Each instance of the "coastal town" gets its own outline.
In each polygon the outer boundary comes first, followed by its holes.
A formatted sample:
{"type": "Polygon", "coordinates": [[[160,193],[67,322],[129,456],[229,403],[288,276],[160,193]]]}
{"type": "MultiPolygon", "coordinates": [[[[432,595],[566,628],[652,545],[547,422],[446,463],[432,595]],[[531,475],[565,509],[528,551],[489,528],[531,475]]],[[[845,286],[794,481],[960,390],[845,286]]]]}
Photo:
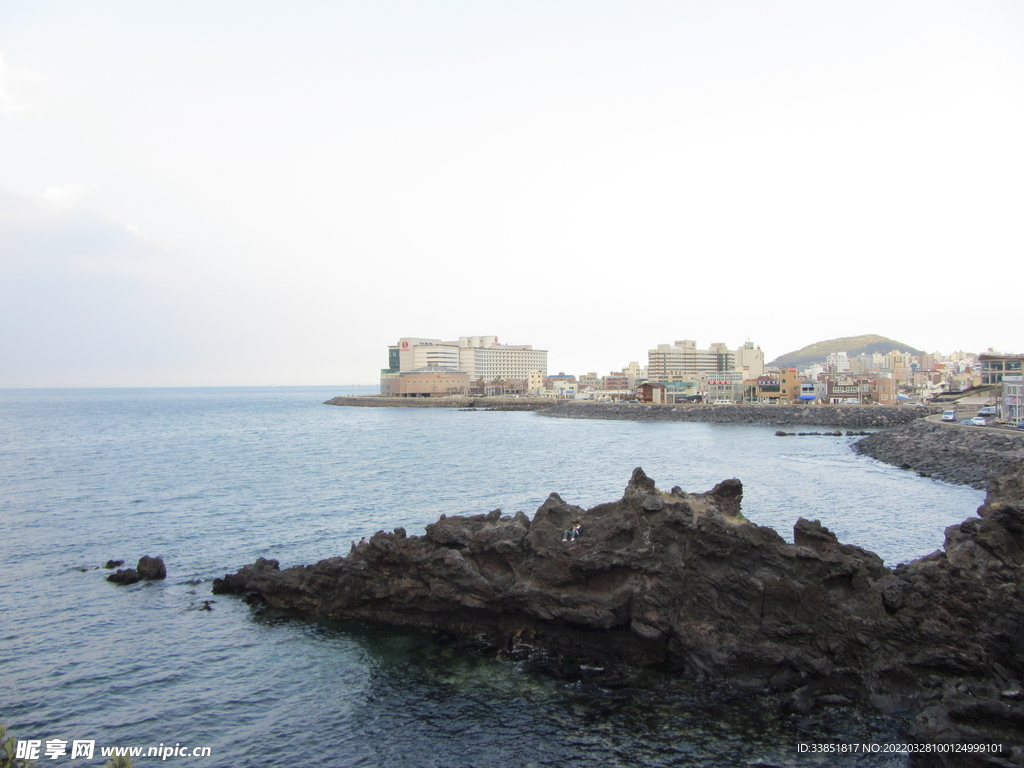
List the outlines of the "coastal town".
{"type": "MultiPolygon", "coordinates": [[[[792,353],[766,363],[762,349],[749,340],[735,348],[716,342],[702,350],[693,339],[659,344],[647,351],[646,366],[635,360],[608,374],[548,372],[548,351],[525,345],[500,344],[496,336],[471,336],[452,341],[406,336],[388,348],[388,367],[381,370],[380,396],[404,398],[486,396],[540,398],[677,405],[682,403],[792,405],[917,405],[951,403],[957,400],[982,408],[991,420],[1016,426],[1024,421],[1024,354],[1003,354],[990,348],[984,353],[957,351],[949,354],[894,348],[888,351],[836,352],[816,356],[792,353]],[[786,364],[787,357],[806,360],[806,364],[786,364]]],[[[873,346],[878,348],[884,337],[863,337],[879,340],[873,346]]]]}

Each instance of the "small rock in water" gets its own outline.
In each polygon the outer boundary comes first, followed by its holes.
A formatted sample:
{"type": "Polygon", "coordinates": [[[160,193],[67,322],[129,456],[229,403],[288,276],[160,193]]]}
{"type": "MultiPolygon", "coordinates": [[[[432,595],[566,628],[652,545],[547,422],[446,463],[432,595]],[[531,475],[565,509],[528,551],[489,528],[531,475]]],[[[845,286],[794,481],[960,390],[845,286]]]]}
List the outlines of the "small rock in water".
{"type": "MultiPolygon", "coordinates": [[[[157,580],[166,578],[166,568],[162,559],[144,556],[139,561],[136,568],[118,569],[115,573],[108,576],[107,580],[113,583],[124,584],[134,584],[141,580],[157,580]]],[[[116,561],[110,560],[107,565],[108,569],[124,563],[124,561],[116,561]]]]}
{"type": "Polygon", "coordinates": [[[138,561],[137,570],[141,578],[149,580],[158,580],[166,578],[166,568],[162,558],[153,558],[148,556],[144,556],[138,561]]]}
{"type": "Polygon", "coordinates": [[[112,570],[121,566],[124,564],[124,560],[115,560],[111,559],[106,562],[104,568],[112,570]]]}
{"type": "Polygon", "coordinates": [[[118,569],[115,573],[108,576],[107,581],[114,583],[127,585],[136,583],[142,579],[136,569],[128,568],[130,569],[118,569]]]}

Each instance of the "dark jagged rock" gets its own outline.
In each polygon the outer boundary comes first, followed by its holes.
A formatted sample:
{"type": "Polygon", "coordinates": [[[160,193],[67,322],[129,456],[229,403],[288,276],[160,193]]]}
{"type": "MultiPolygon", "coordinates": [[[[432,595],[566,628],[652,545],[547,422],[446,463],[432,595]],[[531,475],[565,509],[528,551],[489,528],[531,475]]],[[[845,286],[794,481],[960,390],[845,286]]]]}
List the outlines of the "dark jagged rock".
{"type": "MultiPolygon", "coordinates": [[[[551,493],[531,521],[524,513],[442,517],[420,536],[380,532],[345,556],[281,570],[277,561],[262,559],[214,582],[214,592],[244,594],[250,600],[308,614],[418,628],[449,634],[509,658],[530,660],[555,673],[585,675],[596,668],[613,677],[630,668],[659,665],[695,680],[790,693],[782,708],[801,714],[822,703],[860,702],[888,711],[909,710],[914,717],[912,735],[919,740],[1001,743],[1003,763],[1024,766],[1024,474],[995,483],[977,517],[947,528],[944,550],[891,570],[873,553],[841,542],[817,521],[797,520],[791,545],[771,529],[746,522],[739,511],[743,488],[738,480],[726,480],[707,493],[663,492],[638,468],[620,500],[584,510],[551,493]],[[562,542],[563,532],[581,520],[583,533],[576,541],[562,542]]],[[[986,759],[958,754],[928,756],[929,765],[983,765],[986,759]]]]}
{"type": "Polygon", "coordinates": [[[104,568],[112,570],[124,564],[124,560],[115,560],[111,559],[106,562],[104,568]]]}

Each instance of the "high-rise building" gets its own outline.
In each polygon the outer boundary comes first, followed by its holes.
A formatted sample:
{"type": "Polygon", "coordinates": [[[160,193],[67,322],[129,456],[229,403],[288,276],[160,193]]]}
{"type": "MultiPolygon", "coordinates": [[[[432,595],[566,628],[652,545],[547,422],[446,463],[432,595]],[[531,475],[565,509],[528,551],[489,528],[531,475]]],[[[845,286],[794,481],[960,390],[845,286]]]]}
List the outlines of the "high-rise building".
{"type": "Polygon", "coordinates": [[[402,337],[396,345],[389,347],[389,368],[382,370],[382,374],[403,372],[434,365],[467,373],[472,382],[482,378],[488,382],[498,379],[514,379],[528,381],[532,371],[540,371],[543,375],[547,375],[547,350],[534,350],[531,345],[512,345],[500,344],[496,336],[461,337],[456,341],[414,337],[402,337]]]}
{"type": "Polygon", "coordinates": [[[747,379],[755,379],[761,376],[764,372],[764,354],[760,347],[755,345],[750,341],[746,341],[744,345],[736,350],[735,355],[735,370],[744,371],[747,379]]]}
{"type": "Polygon", "coordinates": [[[648,350],[648,380],[655,382],[664,382],[678,380],[683,376],[695,376],[701,373],[717,371],[731,371],[736,369],[736,354],[721,343],[711,344],[708,350],[700,350],[696,348],[696,342],[692,340],[680,340],[671,345],[662,343],[655,349],[648,350]]]}

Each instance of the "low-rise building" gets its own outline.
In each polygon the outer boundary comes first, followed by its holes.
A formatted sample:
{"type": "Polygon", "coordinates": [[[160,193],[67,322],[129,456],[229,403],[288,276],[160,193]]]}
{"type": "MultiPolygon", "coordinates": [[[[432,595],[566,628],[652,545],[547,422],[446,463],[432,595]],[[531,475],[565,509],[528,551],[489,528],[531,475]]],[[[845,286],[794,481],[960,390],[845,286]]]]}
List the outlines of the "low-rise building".
{"type": "Polygon", "coordinates": [[[558,399],[574,399],[579,389],[579,385],[574,375],[569,375],[559,371],[559,374],[550,376],[545,379],[545,390],[558,399]]]}
{"type": "Polygon", "coordinates": [[[899,396],[896,377],[878,375],[869,382],[870,401],[876,403],[883,405],[897,405],[899,396]]]}
{"type": "Polygon", "coordinates": [[[1024,364],[1024,355],[1002,355],[991,351],[978,355],[980,366],[981,384],[997,384],[1002,381],[1004,375],[1022,375],[1022,364],[1024,364]]]}
{"type": "Polygon", "coordinates": [[[1018,423],[1024,420],[1024,375],[1008,374],[1004,372],[1002,380],[1003,391],[999,404],[999,410],[1000,418],[1010,423],[1018,423]]]}
{"type": "Polygon", "coordinates": [[[665,384],[665,402],[669,404],[676,404],[690,402],[702,401],[704,398],[701,392],[702,381],[694,379],[686,381],[669,382],[665,384]]]}
{"type": "Polygon", "coordinates": [[[644,403],[661,404],[665,403],[665,392],[666,386],[658,382],[645,382],[637,387],[637,399],[644,403]]]}
{"type": "Polygon", "coordinates": [[[865,377],[836,375],[825,378],[826,390],[826,402],[830,404],[866,404],[870,399],[870,388],[869,379],[865,377]]]}
{"type": "Polygon", "coordinates": [[[816,380],[805,381],[800,382],[800,392],[799,399],[801,403],[810,404],[823,401],[826,395],[826,387],[823,382],[816,380]]]}
{"type": "Polygon", "coordinates": [[[702,384],[705,395],[705,402],[711,403],[730,404],[744,402],[744,371],[725,371],[705,374],[702,378],[702,384]]]}
{"type": "Polygon", "coordinates": [[[602,388],[605,390],[629,390],[631,391],[635,389],[635,385],[631,383],[629,377],[623,372],[613,372],[603,378],[602,388]]]}
{"type": "Polygon", "coordinates": [[[755,402],[766,404],[783,404],[798,403],[801,392],[801,381],[795,367],[766,373],[754,380],[754,386],[751,394],[755,402]]]}
{"type": "Polygon", "coordinates": [[[533,370],[529,372],[527,380],[528,393],[532,395],[538,395],[542,393],[545,387],[545,380],[546,376],[544,371],[538,370],[533,370]]]}
{"type": "Polygon", "coordinates": [[[418,369],[381,375],[380,394],[386,397],[439,397],[463,395],[469,393],[470,379],[466,372],[435,365],[431,365],[418,369]]]}

